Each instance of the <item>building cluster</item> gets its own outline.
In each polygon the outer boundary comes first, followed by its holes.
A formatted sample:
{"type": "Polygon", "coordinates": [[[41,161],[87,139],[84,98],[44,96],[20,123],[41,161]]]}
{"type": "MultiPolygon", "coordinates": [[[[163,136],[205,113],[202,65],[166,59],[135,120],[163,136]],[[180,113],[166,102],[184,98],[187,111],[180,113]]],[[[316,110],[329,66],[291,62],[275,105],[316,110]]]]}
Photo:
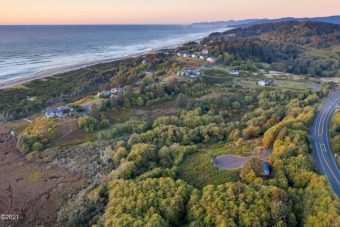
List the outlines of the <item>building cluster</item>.
{"type": "Polygon", "coordinates": [[[262,86],[266,86],[271,84],[272,82],[272,81],[268,79],[264,79],[259,81],[258,80],[258,85],[262,86]]]}
{"type": "Polygon", "coordinates": [[[69,106],[61,106],[56,109],[50,109],[46,110],[45,114],[47,118],[58,117],[62,117],[69,114],[73,114],[77,113],[75,109],[69,106]]]}
{"type": "Polygon", "coordinates": [[[125,94],[126,93],[126,89],[125,88],[115,87],[113,88],[109,91],[104,91],[98,92],[97,96],[103,98],[110,98],[119,93],[125,94]]]}
{"type": "Polygon", "coordinates": [[[213,56],[208,55],[208,49],[204,49],[200,52],[202,53],[192,53],[185,51],[181,51],[177,53],[177,56],[181,57],[185,57],[198,58],[204,60],[205,60],[212,63],[216,62],[217,58],[213,56]]]}
{"type": "Polygon", "coordinates": [[[201,77],[199,76],[204,76],[203,70],[202,69],[196,70],[198,69],[187,68],[182,70],[181,70],[177,72],[177,75],[183,76],[187,76],[192,78],[201,77]]]}

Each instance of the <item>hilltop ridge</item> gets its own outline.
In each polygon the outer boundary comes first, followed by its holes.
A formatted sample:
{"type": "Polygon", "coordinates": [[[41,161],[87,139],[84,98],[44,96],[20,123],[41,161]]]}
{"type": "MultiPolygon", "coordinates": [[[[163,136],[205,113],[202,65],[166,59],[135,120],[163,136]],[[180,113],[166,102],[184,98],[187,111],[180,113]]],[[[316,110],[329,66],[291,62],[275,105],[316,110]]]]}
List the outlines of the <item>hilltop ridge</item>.
{"type": "Polygon", "coordinates": [[[340,24],[340,15],[334,15],[336,16],[320,17],[314,17],[310,18],[306,17],[302,18],[287,17],[275,19],[261,18],[263,19],[255,19],[235,20],[222,21],[212,22],[203,22],[193,23],[192,26],[201,27],[217,27],[215,26],[224,27],[245,27],[257,24],[270,23],[272,23],[284,21],[291,21],[293,20],[301,22],[308,21],[315,21],[331,23],[340,24]]]}

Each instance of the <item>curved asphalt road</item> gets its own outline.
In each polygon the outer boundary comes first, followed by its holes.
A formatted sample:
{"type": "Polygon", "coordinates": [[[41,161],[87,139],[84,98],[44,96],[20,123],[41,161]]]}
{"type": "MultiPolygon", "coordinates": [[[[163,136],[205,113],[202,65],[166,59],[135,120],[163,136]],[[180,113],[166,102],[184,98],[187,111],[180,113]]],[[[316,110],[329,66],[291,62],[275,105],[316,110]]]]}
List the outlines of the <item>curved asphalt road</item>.
{"type": "Polygon", "coordinates": [[[337,105],[340,101],[340,91],[324,102],[322,107],[316,115],[312,129],[310,133],[312,147],[313,149],[313,156],[316,163],[317,168],[319,169],[320,173],[326,175],[329,182],[330,182],[335,193],[340,197],[340,171],[334,159],[330,146],[328,136],[328,130],[329,122],[334,111],[337,107],[337,105]]]}

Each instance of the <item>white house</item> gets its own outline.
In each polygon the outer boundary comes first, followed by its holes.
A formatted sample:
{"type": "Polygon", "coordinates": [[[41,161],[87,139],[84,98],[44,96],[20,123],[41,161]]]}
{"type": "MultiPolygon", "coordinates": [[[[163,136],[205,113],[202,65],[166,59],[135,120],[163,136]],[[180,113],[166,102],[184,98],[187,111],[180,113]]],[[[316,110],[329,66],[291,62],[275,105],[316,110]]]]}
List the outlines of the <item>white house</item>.
{"type": "Polygon", "coordinates": [[[207,48],[203,48],[205,49],[202,49],[202,54],[208,54],[209,52],[207,48]]]}
{"type": "Polygon", "coordinates": [[[207,59],[208,57],[208,55],[201,55],[199,58],[203,60],[207,59]]]}
{"type": "Polygon", "coordinates": [[[200,56],[200,54],[196,53],[195,53],[190,56],[193,58],[199,58],[200,56]]]}
{"type": "Polygon", "coordinates": [[[237,70],[229,70],[229,75],[238,75],[239,73],[239,71],[237,70]]]}
{"type": "Polygon", "coordinates": [[[120,93],[125,94],[126,93],[126,89],[124,88],[115,87],[111,89],[111,92],[114,94],[120,93]]]}
{"type": "Polygon", "coordinates": [[[206,60],[209,62],[214,63],[216,61],[216,57],[212,56],[209,56],[206,60]]]}
{"type": "Polygon", "coordinates": [[[266,86],[270,84],[272,81],[268,79],[264,79],[260,81],[258,81],[258,85],[262,86],[266,86]]]}
{"type": "Polygon", "coordinates": [[[144,65],[148,64],[147,63],[147,61],[143,59],[141,63],[144,65]]]}
{"type": "Polygon", "coordinates": [[[11,129],[9,134],[13,136],[15,136],[15,131],[12,129],[11,129]]]}
{"type": "Polygon", "coordinates": [[[183,57],[190,57],[192,55],[188,52],[187,52],[183,54],[183,57]]]}
{"type": "Polygon", "coordinates": [[[101,92],[98,92],[97,96],[103,98],[111,98],[113,95],[114,94],[110,91],[105,91],[101,92]]]}
{"type": "Polygon", "coordinates": [[[56,110],[52,110],[48,109],[45,114],[47,118],[58,117],[62,117],[63,115],[62,111],[57,109],[56,110]]]}
{"type": "Polygon", "coordinates": [[[186,69],[184,69],[177,72],[177,75],[195,77],[202,76],[204,75],[202,70],[198,70],[190,68],[186,69]]]}
{"type": "Polygon", "coordinates": [[[176,54],[180,57],[188,57],[192,55],[188,52],[184,51],[181,51],[176,54]]]}

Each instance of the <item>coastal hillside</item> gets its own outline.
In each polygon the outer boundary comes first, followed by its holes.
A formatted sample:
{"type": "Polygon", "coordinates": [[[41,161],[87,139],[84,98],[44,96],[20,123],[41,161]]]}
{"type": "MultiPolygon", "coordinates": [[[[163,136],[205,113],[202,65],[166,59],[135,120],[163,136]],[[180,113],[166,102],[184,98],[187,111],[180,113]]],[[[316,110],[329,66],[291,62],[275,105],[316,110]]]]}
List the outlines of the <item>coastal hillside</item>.
{"type": "Polygon", "coordinates": [[[306,22],[288,21],[283,22],[255,25],[245,28],[240,28],[231,30],[221,33],[214,33],[204,40],[212,51],[215,56],[219,56],[223,59],[225,64],[233,64],[237,67],[245,68],[255,64],[257,68],[280,71],[297,74],[315,77],[340,77],[340,51],[340,25],[328,23],[316,22],[306,22]]]}
{"type": "Polygon", "coordinates": [[[309,37],[326,35],[340,32],[340,24],[335,24],[320,22],[313,22],[309,21],[305,22],[291,21],[287,21],[285,22],[269,23],[250,26],[245,28],[232,29],[222,33],[223,35],[233,34],[237,37],[247,38],[252,37],[260,36],[266,34],[276,37],[281,36],[289,36],[287,35],[294,36],[296,40],[304,36],[304,38],[309,37]]]}
{"type": "MultiPolygon", "coordinates": [[[[309,135],[319,105],[338,89],[338,83],[331,81],[336,79],[338,54],[336,42],[330,41],[328,46],[316,46],[312,43],[295,43],[297,39],[279,41],[280,37],[287,38],[292,30],[307,40],[311,37],[336,34],[338,28],[328,24],[288,22],[284,24],[265,25],[212,35],[203,40],[187,43],[175,49],[166,49],[132,58],[97,65],[33,81],[8,89],[0,90],[3,134],[0,139],[0,158],[0,165],[11,180],[0,189],[1,194],[12,196],[1,207],[4,212],[18,213],[22,218],[12,225],[29,226],[198,226],[316,226],[336,226],[340,221],[340,204],[337,193],[324,175],[320,175],[313,160],[309,135]],[[17,191],[32,195],[23,206],[17,191]],[[8,161],[8,157],[13,157],[21,162],[8,161]],[[315,67],[315,75],[311,73],[310,67],[315,67]],[[43,209],[41,216],[34,215],[43,209]]],[[[332,135],[336,136],[337,128],[332,128],[332,135]]],[[[337,147],[338,143],[333,141],[332,146],[337,147]]]]}

